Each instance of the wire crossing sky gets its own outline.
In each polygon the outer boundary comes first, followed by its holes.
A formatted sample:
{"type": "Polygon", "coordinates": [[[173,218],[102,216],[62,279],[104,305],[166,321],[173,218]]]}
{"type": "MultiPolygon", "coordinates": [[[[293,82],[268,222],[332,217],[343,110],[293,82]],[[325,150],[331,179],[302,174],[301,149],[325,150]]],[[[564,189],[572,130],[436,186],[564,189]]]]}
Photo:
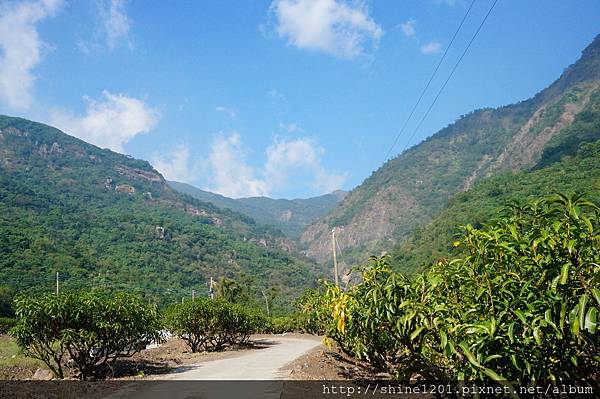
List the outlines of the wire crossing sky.
{"type": "MultiPolygon", "coordinates": [[[[408,0],[404,1],[346,0],[266,0],[195,2],[181,1],[149,3],[137,0],[7,0],[0,3],[0,113],[46,122],[93,144],[150,161],[165,177],[229,196],[309,197],[339,189],[352,189],[378,168],[396,136],[405,145],[415,144],[475,109],[500,106],[526,99],[553,82],[599,32],[600,4],[594,0],[573,2],[536,0],[527,1],[499,0],[454,73],[452,70],[495,1],[489,0],[408,0]],[[406,132],[415,133],[407,142],[406,132]],[[434,99],[442,86],[443,94],[434,99]]],[[[396,156],[402,149],[395,147],[388,156],[396,156]]]]}

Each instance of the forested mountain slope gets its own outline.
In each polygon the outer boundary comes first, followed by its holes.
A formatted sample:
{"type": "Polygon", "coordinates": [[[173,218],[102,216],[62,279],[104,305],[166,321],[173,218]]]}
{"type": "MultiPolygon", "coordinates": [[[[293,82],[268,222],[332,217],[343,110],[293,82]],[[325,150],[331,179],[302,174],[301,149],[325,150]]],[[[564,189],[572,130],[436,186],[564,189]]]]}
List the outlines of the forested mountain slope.
{"type": "MultiPolygon", "coordinates": [[[[508,204],[515,202],[519,203],[560,192],[569,195],[573,193],[584,193],[586,197],[596,203],[600,203],[600,141],[582,144],[576,154],[565,156],[561,161],[533,170],[514,173],[510,172],[485,179],[466,192],[458,194],[451,200],[446,208],[422,229],[418,229],[410,239],[395,247],[391,252],[393,266],[400,271],[410,273],[422,270],[441,258],[447,258],[458,255],[462,249],[453,247],[454,236],[460,233],[460,226],[468,224],[478,227],[500,216],[501,210],[508,204]]],[[[600,130],[600,117],[595,127],[600,130]]],[[[545,164],[549,160],[543,159],[541,163],[545,164]]]]}
{"type": "Polygon", "coordinates": [[[203,201],[211,203],[221,208],[230,209],[250,217],[259,223],[276,227],[293,239],[297,239],[306,227],[329,212],[344,198],[347,193],[341,190],[320,196],[304,199],[274,199],[266,197],[251,197],[235,199],[199,189],[191,185],[184,183],[169,181],[168,184],[174,189],[203,201]]]}
{"type": "Polygon", "coordinates": [[[60,272],[61,285],[68,288],[97,288],[139,291],[157,300],[180,300],[182,295],[190,295],[193,288],[200,296],[206,292],[205,282],[211,277],[232,277],[254,287],[255,291],[275,287],[281,291],[281,301],[315,283],[320,274],[315,264],[294,254],[290,243],[280,232],[259,226],[250,218],[176,192],[167,185],[163,177],[146,162],[95,147],[49,126],[18,118],[0,115],[0,281],[18,289],[39,290],[52,290],[55,272],[60,272]]]}
{"type": "Polygon", "coordinates": [[[495,109],[483,109],[472,112],[386,163],[350,193],[329,215],[310,226],[302,235],[302,242],[308,246],[307,254],[321,261],[328,260],[330,251],[328,235],[332,227],[338,227],[338,242],[348,263],[365,261],[368,256],[407,240],[415,230],[422,227],[439,213],[456,194],[467,190],[483,178],[511,171],[527,170],[542,162],[550,163],[558,160],[568,152],[575,152],[580,143],[600,139],[600,131],[596,129],[579,130],[569,129],[574,123],[588,122],[593,123],[600,98],[600,35],[583,52],[580,60],[567,68],[558,80],[529,100],[495,109]]]}

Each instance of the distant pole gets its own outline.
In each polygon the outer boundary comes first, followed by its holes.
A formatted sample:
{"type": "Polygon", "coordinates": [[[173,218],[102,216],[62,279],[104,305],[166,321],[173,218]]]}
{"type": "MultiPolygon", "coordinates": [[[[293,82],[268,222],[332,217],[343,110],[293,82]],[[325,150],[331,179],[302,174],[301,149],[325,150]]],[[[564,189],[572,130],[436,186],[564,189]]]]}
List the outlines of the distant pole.
{"type": "Polygon", "coordinates": [[[264,291],[265,290],[261,290],[261,292],[265,300],[266,306],[267,315],[270,316],[270,311],[269,306],[268,299],[264,291]]]}
{"type": "Polygon", "coordinates": [[[183,304],[184,302],[185,297],[182,297],[181,303],[183,304]]]}
{"type": "Polygon", "coordinates": [[[56,275],[56,294],[58,297],[59,293],[59,273],[57,270],[56,275]]]}
{"type": "Polygon", "coordinates": [[[332,231],[332,250],[333,254],[334,272],[334,276],[336,287],[340,288],[339,287],[338,269],[337,260],[336,250],[335,233],[335,228],[333,228],[332,231]]]}
{"type": "Polygon", "coordinates": [[[209,295],[209,296],[211,300],[214,299],[214,292],[213,287],[214,281],[213,283],[213,279],[211,276],[210,280],[209,295]]]}
{"type": "Polygon", "coordinates": [[[195,290],[192,290],[192,300],[195,300],[195,290]]]}

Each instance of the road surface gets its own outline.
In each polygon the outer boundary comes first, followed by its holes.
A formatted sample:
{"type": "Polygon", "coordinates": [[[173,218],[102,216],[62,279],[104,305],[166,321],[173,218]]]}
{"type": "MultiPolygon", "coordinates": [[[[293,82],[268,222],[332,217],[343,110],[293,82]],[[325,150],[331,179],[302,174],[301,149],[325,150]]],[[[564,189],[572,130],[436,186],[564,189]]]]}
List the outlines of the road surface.
{"type": "Polygon", "coordinates": [[[159,381],[141,382],[125,387],[114,395],[109,395],[110,399],[127,398],[172,398],[176,399],[195,398],[280,398],[283,382],[289,375],[290,371],[282,370],[284,366],[320,344],[319,339],[277,336],[252,341],[262,348],[243,352],[239,357],[220,359],[185,367],[159,381]],[[247,382],[251,380],[261,382],[247,382]],[[222,382],[224,379],[231,382],[222,382]]]}

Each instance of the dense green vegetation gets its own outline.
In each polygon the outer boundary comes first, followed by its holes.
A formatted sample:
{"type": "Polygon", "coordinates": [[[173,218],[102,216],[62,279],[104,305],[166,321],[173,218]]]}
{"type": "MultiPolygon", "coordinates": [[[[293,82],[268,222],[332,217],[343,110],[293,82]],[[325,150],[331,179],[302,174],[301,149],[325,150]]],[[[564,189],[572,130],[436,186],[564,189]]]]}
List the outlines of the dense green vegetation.
{"type": "Polygon", "coordinates": [[[478,226],[494,218],[501,210],[506,203],[513,201],[523,201],[556,191],[588,193],[588,197],[594,201],[600,201],[600,141],[593,143],[584,143],[576,154],[544,168],[517,173],[509,173],[486,179],[471,189],[454,197],[446,208],[425,227],[415,232],[411,239],[393,248],[391,262],[394,268],[410,274],[434,263],[438,259],[460,254],[463,248],[455,248],[451,245],[454,235],[458,233],[457,226],[469,223],[478,226]]]}
{"type": "Polygon", "coordinates": [[[264,303],[261,291],[276,287],[280,294],[273,302],[274,310],[282,311],[290,306],[292,298],[313,284],[319,271],[316,265],[286,249],[286,240],[275,230],[259,226],[250,218],[173,191],[148,163],[92,146],[50,127],[23,119],[0,116],[0,253],[0,281],[17,291],[46,292],[54,290],[55,273],[60,272],[60,287],[67,289],[103,289],[107,291],[126,290],[136,292],[159,304],[178,302],[182,296],[191,296],[194,289],[199,296],[207,294],[207,281],[211,278],[230,277],[252,286],[247,299],[258,304],[264,303]]]}
{"type": "Polygon", "coordinates": [[[227,345],[238,345],[246,343],[250,335],[264,329],[267,323],[267,319],[259,313],[239,304],[233,304],[223,299],[198,298],[170,306],[165,313],[165,324],[170,331],[185,341],[193,352],[212,350],[221,350],[227,345]]]}
{"type": "Polygon", "coordinates": [[[539,381],[584,379],[598,377],[600,358],[600,330],[597,326],[600,301],[600,208],[578,195],[560,196],[508,206],[496,220],[479,228],[467,225],[454,245],[464,248],[464,256],[450,260],[441,260],[427,271],[410,278],[392,271],[386,258],[372,258],[372,265],[362,270],[362,282],[344,291],[328,283],[325,291],[305,302],[306,308],[329,336],[347,353],[370,362],[374,367],[391,373],[398,378],[408,378],[416,372],[427,378],[444,378],[472,380],[493,379],[504,385],[510,381],[525,385],[539,381]]]}
{"type": "Polygon", "coordinates": [[[102,377],[110,366],[120,357],[128,357],[144,348],[146,344],[161,339],[160,324],[156,307],[144,304],[142,300],[134,295],[121,293],[111,296],[89,293],[61,293],[60,295],[46,294],[36,297],[23,296],[16,299],[17,325],[10,332],[27,355],[44,362],[57,378],[63,379],[66,375],[64,368],[69,358],[75,371],[71,373],[84,380],[93,377],[102,377]]]}
{"type": "Polygon", "coordinates": [[[264,197],[254,197],[234,199],[205,191],[184,183],[174,182],[167,183],[176,190],[224,209],[230,209],[250,217],[259,223],[272,226],[279,229],[292,239],[298,239],[304,229],[314,221],[330,212],[345,196],[346,192],[339,190],[329,194],[306,199],[275,199],[264,197]]]}

